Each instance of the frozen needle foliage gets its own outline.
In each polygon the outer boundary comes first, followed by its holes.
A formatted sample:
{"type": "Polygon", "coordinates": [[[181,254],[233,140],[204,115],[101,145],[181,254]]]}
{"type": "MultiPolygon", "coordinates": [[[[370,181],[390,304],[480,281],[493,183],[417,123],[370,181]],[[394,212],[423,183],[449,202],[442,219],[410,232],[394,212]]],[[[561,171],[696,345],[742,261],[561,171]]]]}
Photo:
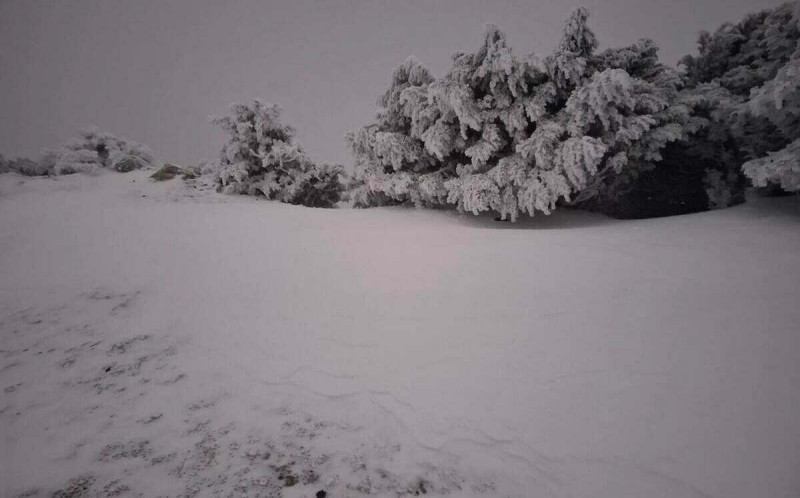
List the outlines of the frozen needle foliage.
{"type": "Polygon", "coordinates": [[[564,203],[583,203],[596,198],[616,199],[639,173],[660,159],[663,147],[682,137],[690,111],[677,99],[682,82],[676,71],[658,63],[656,45],[645,39],[632,46],[596,53],[597,40],[587,24],[587,10],[578,8],[567,21],[561,41],[554,53],[543,59],[533,55],[521,58],[514,55],[502,31],[488,25],[482,44],[475,53],[456,53],[448,73],[436,79],[413,57],[396,70],[389,88],[380,99],[377,120],[349,134],[347,138],[356,160],[355,187],[351,196],[357,207],[407,201],[423,206],[454,205],[460,210],[475,213],[491,211],[514,221],[521,214],[549,213],[564,203]]]}
{"type": "Polygon", "coordinates": [[[256,100],[251,104],[233,104],[229,116],[213,119],[214,123],[222,128],[229,136],[221,151],[219,161],[213,175],[218,188],[221,192],[261,196],[292,204],[299,204],[312,207],[333,207],[340,199],[344,187],[341,181],[342,167],[337,165],[314,163],[294,138],[295,132],[293,128],[281,123],[279,106],[256,100]]]}

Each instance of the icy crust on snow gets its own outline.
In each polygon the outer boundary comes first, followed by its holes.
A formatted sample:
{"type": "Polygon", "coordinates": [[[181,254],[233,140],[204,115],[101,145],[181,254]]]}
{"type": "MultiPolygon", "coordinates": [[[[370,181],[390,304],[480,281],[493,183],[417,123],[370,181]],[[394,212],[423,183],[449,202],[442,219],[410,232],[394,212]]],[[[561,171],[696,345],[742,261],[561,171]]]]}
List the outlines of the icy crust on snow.
{"type": "Polygon", "coordinates": [[[800,307],[800,205],[796,198],[764,199],[723,211],[656,220],[621,222],[583,213],[562,212],[512,225],[478,217],[395,208],[368,210],[315,210],[216,194],[197,183],[176,180],[153,184],[144,172],[50,179],[0,175],[0,415],[2,450],[0,496],[297,496],[401,496],[410,495],[604,497],[709,497],[792,496],[800,487],[800,391],[800,307]]]}

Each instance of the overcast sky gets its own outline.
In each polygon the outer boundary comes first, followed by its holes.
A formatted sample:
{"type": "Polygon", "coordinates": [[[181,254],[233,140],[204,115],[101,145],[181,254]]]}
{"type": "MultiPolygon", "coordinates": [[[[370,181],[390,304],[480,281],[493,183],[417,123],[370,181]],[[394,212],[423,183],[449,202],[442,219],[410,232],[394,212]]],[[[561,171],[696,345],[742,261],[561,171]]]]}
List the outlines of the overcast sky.
{"type": "Polygon", "coordinates": [[[282,105],[286,122],[296,127],[300,141],[315,159],[352,163],[342,136],[374,117],[376,97],[385,89],[394,68],[413,53],[437,75],[443,74],[454,51],[473,51],[481,44],[483,24],[492,21],[505,31],[516,54],[548,53],[557,42],[562,25],[572,9],[583,4],[591,10],[590,22],[603,48],[631,43],[642,36],[656,40],[664,61],[674,65],[682,55],[694,51],[698,31],[741,18],[745,13],[779,5],[781,0],[465,0],[306,0],[264,1],[181,0],[0,0],[0,152],[7,156],[36,155],[40,149],[60,144],[88,124],[149,145],[160,159],[186,164],[215,157],[224,137],[209,124],[208,116],[223,114],[231,102],[259,98],[282,105]]]}

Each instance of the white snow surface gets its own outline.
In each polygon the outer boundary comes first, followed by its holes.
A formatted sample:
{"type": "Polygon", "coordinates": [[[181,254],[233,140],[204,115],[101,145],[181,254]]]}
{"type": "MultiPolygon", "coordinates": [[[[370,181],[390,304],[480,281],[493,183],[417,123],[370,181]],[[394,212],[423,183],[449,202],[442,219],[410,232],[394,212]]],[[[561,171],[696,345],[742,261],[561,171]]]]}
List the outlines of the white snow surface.
{"type": "Polygon", "coordinates": [[[400,208],[318,210],[213,193],[178,179],[158,184],[147,179],[148,172],[34,179],[0,174],[0,496],[288,496],[398,496],[419,494],[460,496],[710,498],[797,497],[800,492],[800,203],[797,198],[761,199],[727,210],[654,220],[616,221],[597,215],[565,211],[512,224],[448,212],[400,208]]]}

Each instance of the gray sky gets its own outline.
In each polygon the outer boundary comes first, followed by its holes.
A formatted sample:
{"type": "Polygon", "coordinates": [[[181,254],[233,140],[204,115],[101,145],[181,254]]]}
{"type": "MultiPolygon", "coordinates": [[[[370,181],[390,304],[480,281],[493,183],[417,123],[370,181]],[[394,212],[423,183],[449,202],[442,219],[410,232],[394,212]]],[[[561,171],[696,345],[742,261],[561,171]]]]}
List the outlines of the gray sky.
{"type": "Polygon", "coordinates": [[[223,114],[231,102],[259,97],[284,106],[284,120],[298,129],[298,137],[313,158],[350,164],[351,160],[342,135],[374,117],[376,97],[385,89],[394,68],[413,53],[437,75],[444,73],[453,52],[475,50],[481,42],[484,22],[492,22],[504,29],[516,54],[548,53],[557,42],[564,19],[572,9],[583,4],[591,10],[591,24],[603,47],[624,45],[646,36],[658,42],[663,60],[674,65],[682,55],[694,51],[698,31],[715,28],[725,20],[739,20],[745,13],[779,5],[782,0],[373,0],[296,0],[276,1],[170,0],[0,0],[0,153],[9,156],[36,155],[40,149],[60,144],[88,124],[149,145],[160,159],[184,164],[215,157],[224,137],[209,124],[207,116],[223,114]]]}

